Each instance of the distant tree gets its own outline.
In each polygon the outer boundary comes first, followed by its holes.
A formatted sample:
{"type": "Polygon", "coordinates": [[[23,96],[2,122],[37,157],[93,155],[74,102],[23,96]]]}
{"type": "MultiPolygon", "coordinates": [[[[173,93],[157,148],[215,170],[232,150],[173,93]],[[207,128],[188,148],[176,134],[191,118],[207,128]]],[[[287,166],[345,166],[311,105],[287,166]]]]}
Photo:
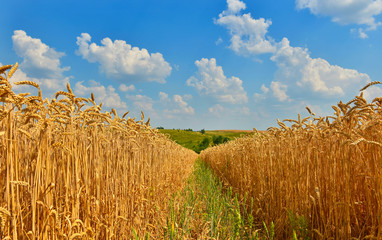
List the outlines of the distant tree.
{"type": "Polygon", "coordinates": [[[205,129],[201,129],[200,132],[201,134],[205,134],[205,129]]]}
{"type": "Polygon", "coordinates": [[[222,138],[224,137],[220,135],[218,136],[214,135],[212,141],[213,139],[213,144],[214,146],[217,145],[227,142],[230,140],[228,137],[226,137],[222,138]]]}
{"type": "Polygon", "coordinates": [[[201,145],[201,146],[207,148],[209,146],[210,140],[208,137],[206,137],[202,140],[201,145]]]}
{"type": "Polygon", "coordinates": [[[223,143],[223,138],[220,134],[219,136],[214,135],[212,141],[213,141],[213,145],[219,145],[219,144],[223,143]]]}
{"type": "Polygon", "coordinates": [[[163,129],[165,128],[160,126],[158,127],[156,128],[158,129],[163,129]]]}
{"type": "Polygon", "coordinates": [[[206,137],[195,147],[194,151],[195,149],[195,152],[199,153],[203,150],[209,147],[210,143],[210,139],[207,137],[206,137]]]}
{"type": "Polygon", "coordinates": [[[184,131],[189,131],[193,132],[193,129],[189,128],[190,129],[184,129],[184,131]]]}

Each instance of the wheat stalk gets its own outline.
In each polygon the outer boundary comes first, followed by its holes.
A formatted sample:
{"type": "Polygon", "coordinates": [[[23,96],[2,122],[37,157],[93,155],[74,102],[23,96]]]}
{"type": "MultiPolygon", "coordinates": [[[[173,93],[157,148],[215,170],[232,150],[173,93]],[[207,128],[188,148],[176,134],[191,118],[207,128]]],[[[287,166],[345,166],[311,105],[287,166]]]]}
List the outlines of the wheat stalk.
{"type": "MultiPolygon", "coordinates": [[[[102,103],[97,105],[93,93],[89,99],[76,97],[68,82],[66,91],[58,91],[52,100],[44,99],[39,84],[28,81],[19,81],[15,85],[30,85],[40,89],[37,97],[27,93],[15,94],[8,80],[16,72],[17,65],[1,67],[0,94],[0,101],[5,106],[0,106],[0,185],[0,195],[6,198],[0,198],[0,206],[11,206],[9,210],[0,207],[1,226],[8,235],[15,239],[83,238],[88,237],[95,239],[127,239],[131,237],[131,227],[137,229],[140,237],[144,237],[148,224],[157,226],[164,225],[165,212],[155,212],[155,206],[166,210],[166,198],[180,188],[190,172],[197,154],[180,146],[150,127],[150,118],[143,124],[144,115],[141,113],[141,120],[119,118],[114,108],[110,113],[102,111],[102,103]],[[150,222],[141,221],[138,225],[132,220],[137,214],[150,222]],[[122,217],[127,220],[120,225],[122,217]],[[10,220],[10,224],[5,224],[5,219],[10,220]],[[87,109],[81,110],[85,105],[87,109]]],[[[161,238],[163,233],[161,228],[150,228],[150,235],[155,239],[161,238]]]]}
{"type": "Polygon", "coordinates": [[[379,81],[374,81],[372,82],[371,82],[366,85],[362,88],[361,87],[360,91],[364,91],[365,90],[369,87],[377,84],[381,84],[381,82],[379,81]]]}

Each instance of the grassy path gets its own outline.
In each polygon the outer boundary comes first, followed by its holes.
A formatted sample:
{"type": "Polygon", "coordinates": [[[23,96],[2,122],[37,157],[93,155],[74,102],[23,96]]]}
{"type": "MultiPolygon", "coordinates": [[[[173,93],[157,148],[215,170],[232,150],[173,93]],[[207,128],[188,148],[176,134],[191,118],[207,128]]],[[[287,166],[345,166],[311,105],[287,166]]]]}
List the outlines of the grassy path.
{"type": "Polygon", "coordinates": [[[173,196],[169,206],[169,215],[167,219],[167,226],[164,227],[164,239],[273,239],[273,224],[268,228],[265,226],[255,226],[253,216],[245,213],[250,212],[251,206],[244,206],[245,199],[238,200],[232,193],[231,189],[224,190],[221,182],[215,177],[211,171],[199,158],[194,165],[194,172],[189,178],[185,188],[180,192],[173,196]]]}

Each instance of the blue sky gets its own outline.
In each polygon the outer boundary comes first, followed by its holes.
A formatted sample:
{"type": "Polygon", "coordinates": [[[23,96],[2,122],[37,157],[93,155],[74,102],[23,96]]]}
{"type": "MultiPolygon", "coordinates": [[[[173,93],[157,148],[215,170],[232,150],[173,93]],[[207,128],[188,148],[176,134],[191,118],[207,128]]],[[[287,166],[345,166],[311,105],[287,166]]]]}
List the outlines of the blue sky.
{"type": "MultiPolygon", "coordinates": [[[[87,97],[93,92],[97,102],[102,102],[106,109],[115,108],[120,115],[129,110],[129,117],[140,117],[140,111],[151,117],[152,125],[168,128],[217,129],[265,129],[278,123],[275,119],[296,118],[298,113],[307,114],[306,105],[318,115],[332,114],[331,104],[352,99],[367,82],[380,80],[382,73],[382,0],[266,0],[243,0],[192,0],[158,0],[61,1],[27,1],[15,0],[6,2],[1,15],[0,63],[9,65],[19,61],[20,66],[12,81],[31,80],[38,82],[42,86],[44,95],[49,98],[57,91],[65,88],[68,81],[77,95],[87,97]]],[[[368,88],[365,97],[369,100],[382,94],[379,86],[368,88]]],[[[31,91],[25,88],[15,87],[15,91],[31,91]]]]}

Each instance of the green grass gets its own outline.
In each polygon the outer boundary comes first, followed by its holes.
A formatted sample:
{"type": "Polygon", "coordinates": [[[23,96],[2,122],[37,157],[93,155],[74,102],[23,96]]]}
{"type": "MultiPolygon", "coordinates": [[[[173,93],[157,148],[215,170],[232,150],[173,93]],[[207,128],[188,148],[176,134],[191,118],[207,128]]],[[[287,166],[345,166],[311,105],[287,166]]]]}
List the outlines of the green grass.
{"type": "Polygon", "coordinates": [[[179,144],[187,148],[192,149],[203,140],[205,136],[203,135],[199,132],[195,132],[180,130],[160,129],[159,131],[164,134],[169,135],[170,138],[179,144]]]}
{"type": "MultiPolygon", "coordinates": [[[[168,214],[166,226],[162,226],[164,231],[163,239],[175,240],[176,239],[218,239],[273,240],[278,238],[275,235],[275,226],[273,222],[266,224],[251,214],[253,211],[253,200],[240,199],[233,192],[231,188],[224,187],[221,181],[215,176],[210,168],[202,160],[197,159],[194,166],[194,170],[187,182],[183,190],[173,195],[168,205],[168,214]]],[[[311,239],[308,230],[309,227],[305,217],[296,215],[292,211],[288,211],[291,226],[290,235],[286,239],[296,240],[301,239],[307,240],[311,239]]]]}
{"type": "MultiPolygon", "coordinates": [[[[278,238],[275,235],[275,226],[273,222],[267,225],[263,222],[256,222],[252,212],[253,201],[246,201],[246,199],[240,199],[233,193],[231,188],[224,187],[221,181],[215,176],[210,168],[202,160],[196,159],[194,166],[194,171],[187,180],[184,188],[170,197],[167,210],[168,214],[165,225],[160,227],[164,230],[162,239],[170,240],[185,239],[225,239],[234,240],[238,239],[243,240],[273,240],[278,238]]],[[[305,217],[299,216],[288,210],[292,229],[291,236],[285,239],[299,240],[300,239],[309,240],[305,217]]],[[[152,239],[148,233],[144,238],[139,238],[135,230],[132,229],[133,239],[137,240],[144,239],[152,239]]]]}
{"type": "Polygon", "coordinates": [[[244,132],[216,131],[210,131],[206,130],[204,135],[203,133],[198,132],[186,131],[182,130],[160,129],[159,131],[164,134],[168,134],[170,138],[179,144],[189,149],[193,150],[197,152],[199,144],[203,141],[204,138],[208,138],[212,146],[212,140],[214,136],[222,136],[223,138],[227,137],[230,141],[241,136],[250,134],[251,133],[242,131],[244,132]]]}
{"type": "Polygon", "coordinates": [[[164,228],[164,239],[272,239],[273,227],[263,233],[255,227],[253,216],[247,213],[251,212],[250,206],[245,206],[241,203],[246,200],[241,201],[233,194],[231,189],[224,190],[221,182],[215,177],[210,169],[200,160],[196,160],[194,172],[188,181],[184,190],[175,195],[169,204],[169,215],[167,219],[167,224],[164,228]]]}

